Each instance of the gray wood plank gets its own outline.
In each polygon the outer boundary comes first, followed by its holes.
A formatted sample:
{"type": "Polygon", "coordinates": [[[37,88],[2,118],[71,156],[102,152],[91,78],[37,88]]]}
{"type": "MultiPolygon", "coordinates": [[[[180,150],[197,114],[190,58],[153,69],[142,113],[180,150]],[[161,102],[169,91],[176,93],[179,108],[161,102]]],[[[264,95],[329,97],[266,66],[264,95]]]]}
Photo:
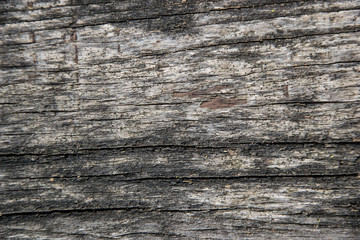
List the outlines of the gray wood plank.
{"type": "Polygon", "coordinates": [[[5,239],[301,239],[358,239],[360,206],[359,175],[360,171],[359,78],[360,0],[297,0],[145,1],[84,0],[38,1],[15,0],[0,3],[0,200],[0,238],[5,239]]]}

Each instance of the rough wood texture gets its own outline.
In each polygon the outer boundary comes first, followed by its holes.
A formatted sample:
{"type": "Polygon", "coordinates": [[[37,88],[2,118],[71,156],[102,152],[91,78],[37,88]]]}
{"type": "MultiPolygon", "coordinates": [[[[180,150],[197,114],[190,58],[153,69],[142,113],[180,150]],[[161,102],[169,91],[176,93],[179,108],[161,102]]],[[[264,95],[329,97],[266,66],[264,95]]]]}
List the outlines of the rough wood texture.
{"type": "Polygon", "coordinates": [[[0,2],[0,82],[1,86],[0,161],[0,239],[329,239],[358,239],[360,234],[360,117],[359,112],[360,90],[360,0],[255,0],[194,1],[94,0],[8,0],[0,2]]]}

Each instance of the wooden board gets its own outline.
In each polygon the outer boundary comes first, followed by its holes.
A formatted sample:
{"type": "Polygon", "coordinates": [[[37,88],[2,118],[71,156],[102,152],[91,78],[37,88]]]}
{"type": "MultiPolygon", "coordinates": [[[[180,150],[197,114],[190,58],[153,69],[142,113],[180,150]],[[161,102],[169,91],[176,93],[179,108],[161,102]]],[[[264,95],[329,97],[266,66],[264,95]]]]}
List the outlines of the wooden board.
{"type": "Polygon", "coordinates": [[[68,0],[52,1],[8,0],[0,2],[0,95],[0,235],[2,239],[317,239],[357,239],[360,234],[360,116],[359,112],[360,94],[360,0],[280,0],[162,1],[68,0]]]}

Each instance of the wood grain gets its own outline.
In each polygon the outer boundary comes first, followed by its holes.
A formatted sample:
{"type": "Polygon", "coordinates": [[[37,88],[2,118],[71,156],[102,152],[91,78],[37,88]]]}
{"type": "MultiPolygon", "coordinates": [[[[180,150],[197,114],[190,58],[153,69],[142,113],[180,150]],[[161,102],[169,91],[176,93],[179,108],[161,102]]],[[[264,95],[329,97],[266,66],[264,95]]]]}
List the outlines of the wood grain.
{"type": "Polygon", "coordinates": [[[51,1],[9,0],[0,2],[0,107],[0,236],[4,239],[310,239],[357,239],[360,234],[360,193],[359,189],[360,157],[359,91],[360,69],[360,0],[283,0],[159,1],[71,0],[51,1]]]}

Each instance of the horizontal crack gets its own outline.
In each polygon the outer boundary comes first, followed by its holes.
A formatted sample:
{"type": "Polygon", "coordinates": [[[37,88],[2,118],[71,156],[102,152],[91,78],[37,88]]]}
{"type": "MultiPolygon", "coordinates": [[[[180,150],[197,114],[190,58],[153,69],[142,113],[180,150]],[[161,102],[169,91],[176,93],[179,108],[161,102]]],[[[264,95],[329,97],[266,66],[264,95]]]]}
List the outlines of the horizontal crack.
{"type": "Polygon", "coordinates": [[[3,217],[17,216],[36,215],[47,215],[59,213],[65,214],[68,213],[88,213],[97,212],[120,211],[135,211],[158,212],[169,212],[173,213],[180,212],[204,212],[225,211],[238,210],[244,208],[238,208],[234,207],[226,208],[192,209],[165,209],[146,207],[135,206],[133,207],[129,207],[107,208],[89,208],[67,209],[57,209],[38,211],[32,211],[12,212],[4,213],[0,214],[0,218],[3,217]]]}
{"type": "Polygon", "coordinates": [[[127,179],[123,181],[135,181],[164,180],[176,181],[181,180],[200,180],[198,181],[205,180],[227,180],[248,179],[270,178],[317,178],[338,177],[357,177],[360,175],[357,173],[349,173],[345,174],[330,174],[332,175],[324,174],[305,174],[281,175],[254,175],[232,176],[219,176],[215,177],[211,176],[206,177],[167,177],[141,178],[127,179]]]}
{"type": "MultiPolygon", "coordinates": [[[[289,101],[285,102],[281,102],[267,103],[261,104],[247,105],[247,107],[258,107],[263,106],[280,105],[296,104],[299,105],[307,105],[314,104],[312,105],[319,104],[334,104],[353,103],[360,104],[360,102],[358,101],[289,101]]],[[[274,120],[276,119],[272,119],[270,120],[274,120]]]]}
{"type": "MultiPolygon", "coordinates": [[[[153,232],[132,232],[130,233],[126,233],[118,235],[115,236],[120,237],[122,237],[132,235],[153,235],[172,237],[177,237],[177,238],[181,237],[185,237],[185,235],[178,234],[172,233],[153,232]]],[[[115,238],[113,239],[117,239],[119,238],[115,238]]]]}
{"type": "MultiPolygon", "coordinates": [[[[199,177],[177,176],[176,177],[170,176],[148,177],[142,178],[138,178],[118,179],[118,181],[127,182],[150,181],[187,181],[185,180],[194,181],[222,180],[254,179],[258,179],[269,178],[275,179],[284,178],[313,178],[350,177],[356,177],[360,176],[360,173],[344,173],[340,174],[282,174],[252,175],[230,176],[203,176],[199,177]]],[[[96,178],[104,178],[111,177],[124,176],[134,174],[140,172],[127,172],[129,173],[112,174],[90,175],[68,176],[62,176],[40,177],[10,177],[7,179],[20,180],[25,180],[56,179],[73,179],[96,178]]]]}
{"type": "Polygon", "coordinates": [[[126,150],[149,149],[167,149],[165,148],[174,149],[210,149],[227,149],[236,148],[242,146],[264,146],[287,145],[327,145],[331,144],[342,145],[359,145],[360,142],[356,141],[348,141],[316,142],[270,142],[263,141],[259,142],[236,142],[230,143],[226,146],[216,146],[194,145],[175,145],[171,144],[165,145],[148,145],[126,146],[103,147],[93,148],[80,148],[75,152],[53,153],[35,153],[31,152],[27,153],[23,152],[21,153],[17,153],[13,152],[5,153],[4,148],[2,153],[0,153],[0,157],[5,157],[28,156],[44,156],[48,157],[55,156],[66,156],[88,155],[88,152],[101,151],[111,151],[116,150],[121,151],[126,150]]]}
{"type": "Polygon", "coordinates": [[[95,212],[114,211],[122,211],[141,210],[146,210],[146,208],[138,207],[125,207],[123,208],[92,208],[72,209],[58,209],[39,211],[31,211],[15,212],[3,213],[0,215],[0,219],[1,217],[10,216],[15,216],[34,215],[45,215],[57,213],[76,213],[91,212],[95,212]]]}

